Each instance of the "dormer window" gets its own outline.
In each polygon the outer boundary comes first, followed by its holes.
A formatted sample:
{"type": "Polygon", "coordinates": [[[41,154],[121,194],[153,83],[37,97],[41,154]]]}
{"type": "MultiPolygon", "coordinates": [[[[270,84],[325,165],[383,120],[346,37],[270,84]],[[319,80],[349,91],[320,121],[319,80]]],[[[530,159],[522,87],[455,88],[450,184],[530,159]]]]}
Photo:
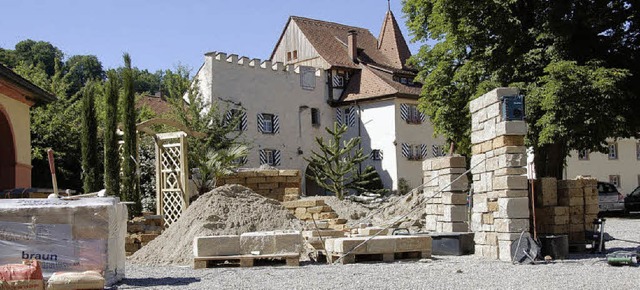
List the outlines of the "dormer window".
{"type": "Polygon", "coordinates": [[[347,71],[339,70],[335,70],[333,71],[332,80],[331,79],[333,88],[344,88],[349,79],[349,74],[347,71]]]}

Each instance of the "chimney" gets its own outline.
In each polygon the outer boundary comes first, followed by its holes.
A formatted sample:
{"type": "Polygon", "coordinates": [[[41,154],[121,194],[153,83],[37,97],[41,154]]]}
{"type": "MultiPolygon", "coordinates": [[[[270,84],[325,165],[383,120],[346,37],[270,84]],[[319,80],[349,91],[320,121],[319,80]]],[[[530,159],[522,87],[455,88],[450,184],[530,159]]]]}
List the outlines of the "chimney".
{"type": "Polygon", "coordinates": [[[352,61],[357,62],[357,34],[356,30],[349,30],[348,33],[348,49],[349,57],[352,61]]]}

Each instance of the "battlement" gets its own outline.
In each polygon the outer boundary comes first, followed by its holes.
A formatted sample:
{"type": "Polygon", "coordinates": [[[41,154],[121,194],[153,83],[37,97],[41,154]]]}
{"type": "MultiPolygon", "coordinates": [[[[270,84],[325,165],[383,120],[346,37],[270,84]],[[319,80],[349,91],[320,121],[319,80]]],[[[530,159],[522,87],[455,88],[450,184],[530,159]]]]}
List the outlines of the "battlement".
{"type": "MultiPolygon", "coordinates": [[[[236,54],[229,54],[222,52],[214,52],[205,53],[205,56],[209,57],[213,60],[221,63],[236,64],[247,68],[267,70],[278,72],[286,72],[299,74],[301,70],[301,66],[291,65],[286,65],[282,62],[277,62],[273,63],[269,60],[263,60],[256,58],[249,58],[245,56],[240,57],[236,54]]],[[[321,68],[316,68],[308,66],[302,66],[302,67],[315,69],[315,77],[321,77],[324,72],[321,68]]]]}

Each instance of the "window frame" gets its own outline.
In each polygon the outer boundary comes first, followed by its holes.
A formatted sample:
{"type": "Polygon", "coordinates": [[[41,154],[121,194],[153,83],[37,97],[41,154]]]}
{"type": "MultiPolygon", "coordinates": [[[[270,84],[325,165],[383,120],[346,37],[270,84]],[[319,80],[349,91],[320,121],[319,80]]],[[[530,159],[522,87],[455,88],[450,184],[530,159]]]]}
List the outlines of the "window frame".
{"type": "Polygon", "coordinates": [[[298,58],[298,52],[297,50],[293,50],[292,55],[292,60],[297,60],[298,58]]]}
{"type": "Polygon", "coordinates": [[[609,175],[609,183],[613,184],[617,189],[621,188],[621,179],[620,175],[609,175]]]}
{"type": "Polygon", "coordinates": [[[265,155],[266,164],[271,166],[275,166],[275,150],[273,149],[263,149],[263,151],[265,155]]]}
{"type": "Polygon", "coordinates": [[[636,144],[636,154],[637,160],[640,160],[640,142],[639,140],[636,144]]]}
{"type": "Polygon", "coordinates": [[[590,159],[590,154],[589,150],[585,149],[581,149],[583,150],[578,150],[578,160],[585,161],[589,161],[590,159]]]}
{"type": "Polygon", "coordinates": [[[421,113],[420,113],[416,104],[407,104],[408,106],[408,110],[407,123],[412,124],[421,124],[422,122],[421,113]]]}
{"type": "Polygon", "coordinates": [[[380,153],[381,153],[381,149],[372,149],[371,154],[371,159],[377,161],[383,160],[382,159],[382,157],[380,153]]]}
{"type": "Polygon", "coordinates": [[[263,134],[274,134],[274,114],[265,113],[261,113],[263,118],[262,131],[263,134]],[[270,127],[268,131],[267,129],[267,125],[268,123],[270,127]]]}
{"type": "Polygon", "coordinates": [[[608,153],[607,153],[609,161],[610,160],[616,160],[619,158],[618,154],[618,150],[617,142],[613,143],[609,143],[608,146],[608,153]],[[612,149],[613,147],[613,151],[612,149]]]}
{"type": "Polygon", "coordinates": [[[312,126],[316,127],[320,126],[320,113],[318,108],[311,108],[310,115],[311,113],[311,122],[312,126]]]}

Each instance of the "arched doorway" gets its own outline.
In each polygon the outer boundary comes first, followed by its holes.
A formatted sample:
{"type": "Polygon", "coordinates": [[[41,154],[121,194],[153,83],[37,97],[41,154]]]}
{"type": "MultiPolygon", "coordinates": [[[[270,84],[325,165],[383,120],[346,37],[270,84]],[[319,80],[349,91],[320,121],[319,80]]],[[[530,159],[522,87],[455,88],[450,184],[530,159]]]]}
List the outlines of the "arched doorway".
{"type": "Polygon", "coordinates": [[[16,170],[16,160],[14,140],[10,122],[4,111],[0,109],[0,190],[15,188],[15,182],[16,178],[15,174],[16,170]]]}
{"type": "Polygon", "coordinates": [[[307,165],[307,168],[305,172],[305,192],[306,196],[320,196],[325,195],[325,191],[324,188],[320,187],[314,180],[308,177],[309,174],[311,174],[310,168],[307,165]]]}

